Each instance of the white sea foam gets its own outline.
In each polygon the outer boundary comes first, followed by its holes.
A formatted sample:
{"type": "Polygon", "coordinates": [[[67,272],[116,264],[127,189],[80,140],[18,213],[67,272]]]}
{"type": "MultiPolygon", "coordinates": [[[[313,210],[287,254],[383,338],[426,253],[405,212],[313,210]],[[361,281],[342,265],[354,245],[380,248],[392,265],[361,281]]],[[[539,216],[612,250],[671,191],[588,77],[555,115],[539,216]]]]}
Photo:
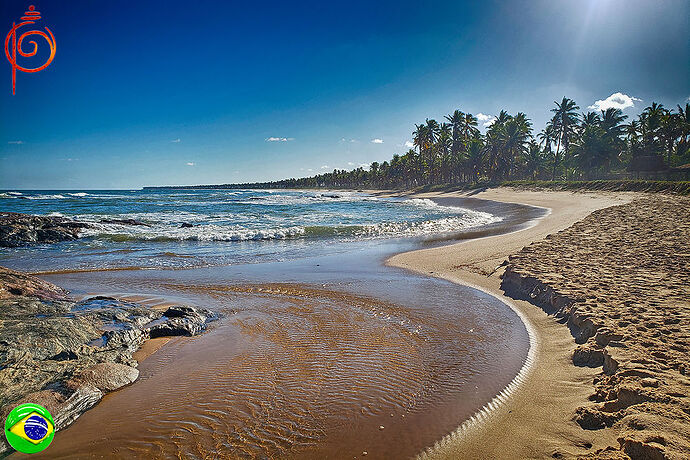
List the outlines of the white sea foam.
{"type": "Polygon", "coordinates": [[[88,193],[83,192],[80,192],[76,193],[68,193],[68,195],[76,197],[83,197],[88,196],[88,193]]]}
{"type": "Polygon", "coordinates": [[[30,200],[48,200],[63,199],[67,198],[63,195],[59,194],[53,194],[49,195],[43,194],[38,194],[40,195],[36,195],[26,196],[24,197],[30,200]]]}

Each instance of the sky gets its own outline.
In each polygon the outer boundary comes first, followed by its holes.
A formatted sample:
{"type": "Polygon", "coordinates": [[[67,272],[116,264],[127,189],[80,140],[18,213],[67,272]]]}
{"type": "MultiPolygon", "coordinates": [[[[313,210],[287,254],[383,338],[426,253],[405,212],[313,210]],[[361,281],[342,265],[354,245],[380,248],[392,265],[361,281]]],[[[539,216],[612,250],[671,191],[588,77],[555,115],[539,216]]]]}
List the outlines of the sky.
{"type": "MultiPolygon", "coordinates": [[[[690,5],[687,0],[562,0],[411,2],[348,2],[112,1],[1,0],[0,26],[9,31],[32,3],[42,15],[35,28],[49,27],[56,39],[55,59],[41,72],[16,74],[16,95],[12,94],[12,66],[5,57],[0,65],[0,189],[128,189],[151,185],[211,184],[274,180],[356,167],[406,152],[415,124],[459,109],[479,117],[482,126],[501,110],[526,112],[537,130],[542,129],[555,102],[565,96],[574,99],[583,111],[611,106],[623,107],[626,115],[635,116],[654,100],[670,108],[687,102],[690,95],[690,5]]],[[[49,46],[39,38],[37,55],[17,63],[35,67],[46,61],[49,46]]]]}

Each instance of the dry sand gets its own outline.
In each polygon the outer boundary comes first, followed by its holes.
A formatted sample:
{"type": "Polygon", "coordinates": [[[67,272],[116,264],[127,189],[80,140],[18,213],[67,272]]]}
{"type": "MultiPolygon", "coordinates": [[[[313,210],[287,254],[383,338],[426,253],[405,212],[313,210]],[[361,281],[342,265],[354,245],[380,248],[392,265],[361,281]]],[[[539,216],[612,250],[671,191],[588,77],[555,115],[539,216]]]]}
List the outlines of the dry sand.
{"type": "MultiPolygon", "coordinates": [[[[424,454],[430,458],[570,458],[591,455],[598,458],[628,458],[621,448],[635,458],[687,458],[688,441],[678,437],[688,430],[687,383],[682,356],[687,360],[687,339],[688,311],[687,270],[687,251],[688,206],[690,199],[628,193],[585,193],[529,191],[499,188],[472,195],[473,197],[545,207],[552,211],[529,228],[508,234],[467,241],[443,247],[413,251],[391,257],[389,264],[479,288],[512,305],[533,329],[534,360],[515,391],[476,426],[445,438],[424,454]],[[497,268],[511,255],[520,253],[509,266],[513,290],[538,287],[534,304],[548,299],[561,308],[546,308],[551,314],[529,302],[507,297],[500,283],[506,267],[497,268]],[[587,219],[585,224],[554,236],[597,210],[626,203],[642,196],[648,197],[643,209],[635,204],[606,209],[587,219]],[[636,374],[628,364],[647,349],[658,356],[653,362],[638,362],[635,366],[649,374],[636,374]],[[568,322],[580,325],[571,332],[565,322],[573,305],[586,305],[590,310],[568,322]],[[615,348],[615,361],[597,342],[635,341],[635,346],[610,344],[606,349],[615,348]],[[675,220],[681,229],[666,247],[662,244],[675,220]],[[663,342],[673,333],[677,349],[671,354],[663,342]],[[658,415],[663,409],[675,412],[670,421],[658,415]],[[637,315],[645,324],[632,331],[629,324],[637,325],[637,315]],[[605,373],[600,366],[607,354],[609,367],[605,373]],[[673,315],[659,316],[664,309],[675,309],[673,315]],[[654,286],[663,282],[663,291],[654,293],[654,286]],[[597,327],[602,333],[597,338],[589,336],[597,327]],[[642,259],[635,251],[645,245],[642,259]],[[656,231],[648,230],[650,225],[663,226],[656,231]],[[665,406],[653,406],[658,400],[665,400],[665,406]],[[521,253],[523,247],[542,240],[521,253]],[[579,367],[572,363],[576,351],[579,367]],[[605,428],[592,429],[600,421],[605,428]],[[638,383],[625,387],[628,379],[638,383]],[[612,238],[608,231],[619,228],[612,238]],[[673,293],[670,302],[663,298],[673,293]],[[620,375],[626,369],[633,374],[620,375]]],[[[423,194],[419,197],[468,196],[461,192],[423,194]]]]}

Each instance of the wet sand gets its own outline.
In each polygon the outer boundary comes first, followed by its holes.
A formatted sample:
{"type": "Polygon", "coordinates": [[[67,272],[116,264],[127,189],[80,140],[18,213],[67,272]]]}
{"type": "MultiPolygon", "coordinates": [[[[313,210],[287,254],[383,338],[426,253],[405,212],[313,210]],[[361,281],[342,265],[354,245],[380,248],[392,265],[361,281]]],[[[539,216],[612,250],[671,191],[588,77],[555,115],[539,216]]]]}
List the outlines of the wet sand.
{"type": "MultiPolygon", "coordinates": [[[[545,458],[554,456],[568,458],[586,455],[617,443],[617,434],[612,431],[597,432],[584,430],[573,419],[578,407],[582,406],[594,392],[593,381],[602,369],[573,366],[572,357],[577,345],[567,326],[531,303],[507,297],[501,288],[501,276],[504,270],[501,266],[511,254],[516,254],[525,246],[567,228],[596,210],[628,202],[638,195],[630,193],[585,193],[529,191],[501,188],[488,190],[472,196],[478,198],[526,204],[548,208],[551,212],[532,226],[513,233],[462,242],[440,248],[431,248],[399,254],[388,260],[389,264],[481,289],[512,306],[535,328],[535,360],[519,387],[506,399],[495,406],[481,422],[446,437],[424,453],[424,458],[545,458]]],[[[428,193],[421,197],[465,198],[465,193],[452,192],[440,194],[428,193]]],[[[552,254],[553,259],[558,260],[558,254],[552,254]]]]}

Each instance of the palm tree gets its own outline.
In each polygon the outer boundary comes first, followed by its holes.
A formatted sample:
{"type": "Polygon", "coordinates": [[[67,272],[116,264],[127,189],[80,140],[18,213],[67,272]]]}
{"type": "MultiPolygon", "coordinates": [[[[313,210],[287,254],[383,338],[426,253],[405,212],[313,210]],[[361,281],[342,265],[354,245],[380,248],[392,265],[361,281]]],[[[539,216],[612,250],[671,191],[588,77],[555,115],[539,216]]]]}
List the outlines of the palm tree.
{"type": "Polygon", "coordinates": [[[524,172],[529,175],[534,180],[543,168],[545,159],[541,147],[534,141],[530,141],[527,151],[524,157],[524,172]]]}
{"type": "Polygon", "coordinates": [[[470,139],[475,137],[480,133],[477,127],[478,121],[476,117],[469,113],[466,113],[462,120],[461,125],[461,132],[463,140],[466,142],[470,139]]]}
{"type": "Polygon", "coordinates": [[[603,128],[597,125],[586,125],[580,134],[575,140],[573,147],[574,158],[582,171],[587,178],[592,178],[601,167],[606,165],[610,159],[609,156],[610,149],[607,144],[607,140],[603,128]]]}
{"type": "MultiPolygon", "coordinates": [[[[560,146],[563,145],[563,159],[567,167],[569,145],[574,133],[574,128],[577,124],[578,118],[577,110],[579,110],[579,106],[571,99],[564,97],[560,103],[554,101],[557,107],[551,110],[554,114],[552,119],[552,123],[558,134],[557,141],[558,142],[554,160],[552,179],[555,180],[556,172],[559,161],[560,146]]],[[[567,178],[567,168],[566,170],[566,180],[567,178]]]]}
{"type": "Polygon", "coordinates": [[[599,126],[601,122],[601,120],[596,112],[591,112],[591,111],[586,114],[582,113],[582,127],[585,128],[588,126],[599,126]]]}
{"type": "Polygon", "coordinates": [[[644,110],[640,116],[643,147],[646,155],[655,155],[660,153],[662,149],[660,135],[660,131],[663,117],[667,112],[662,105],[654,102],[644,110]]]}
{"type": "Polygon", "coordinates": [[[527,143],[530,137],[530,129],[525,120],[521,120],[516,117],[507,121],[502,132],[502,154],[500,158],[500,162],[505,173],[505,177],[510,177],[511,173],[515,170],[517,160],[522,157],[526,150],[527,143]]]}
{"type": "Polygon", "coordinates": [[[467,145],[467,156],[465,161],[467,169],[469,173],[469,183],[477,183],[483,161],[483,147],[480,139],[475,138],[469,141],[467,145]]]}

